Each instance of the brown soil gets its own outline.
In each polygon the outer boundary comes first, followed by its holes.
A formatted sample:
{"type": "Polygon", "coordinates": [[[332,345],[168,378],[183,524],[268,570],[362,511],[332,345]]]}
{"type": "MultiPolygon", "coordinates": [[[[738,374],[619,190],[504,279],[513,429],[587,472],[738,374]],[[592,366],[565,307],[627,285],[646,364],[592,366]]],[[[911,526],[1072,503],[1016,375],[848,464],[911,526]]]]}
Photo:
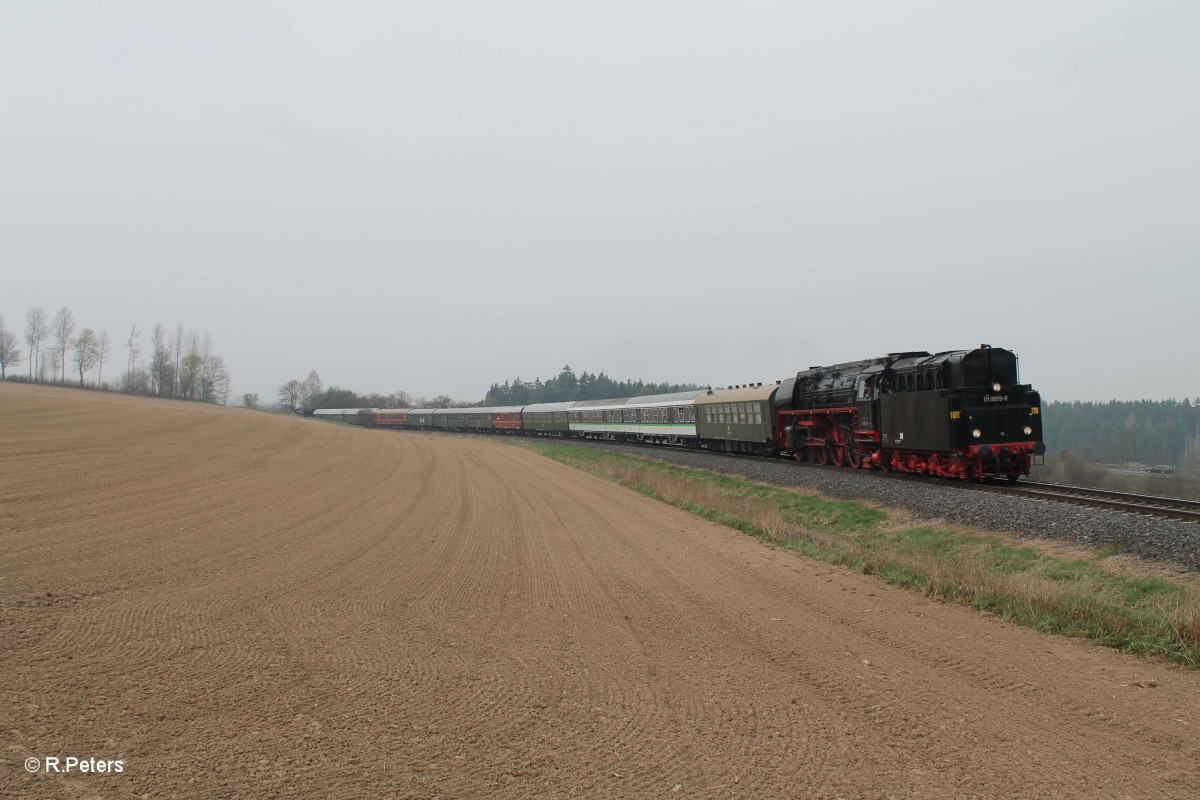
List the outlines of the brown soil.
{"type": "Polygon", "coordinates": [[[26,797],[905,797],[1200,797],[1200,675],[1072,640],[1046,636],[784,552],[523,450],[486,441],[359,430],[253,412],[0,384],[0,795],[26,797]],[[51,755],[124,759],[122,775],[26,775],[24,758],[51,755]]]}

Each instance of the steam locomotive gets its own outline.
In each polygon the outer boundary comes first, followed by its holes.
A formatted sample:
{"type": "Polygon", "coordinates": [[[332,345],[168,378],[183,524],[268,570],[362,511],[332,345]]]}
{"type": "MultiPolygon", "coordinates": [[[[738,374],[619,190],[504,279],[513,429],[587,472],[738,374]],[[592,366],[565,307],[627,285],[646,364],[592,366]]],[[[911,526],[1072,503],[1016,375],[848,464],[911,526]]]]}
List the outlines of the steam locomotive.
{"type": "Polygon", "coordinates": [[[938,353],[908,352],[827,367],[813,367],[780,384],[775,396],[781,445],[799,460],[968,479],[998,476],[1014,480],[1029,473],[1033,457],[1044,455],[1039,394],[1030,386],[1019,382],[1016,354],[983,343],[978,349],[938,353]]]}

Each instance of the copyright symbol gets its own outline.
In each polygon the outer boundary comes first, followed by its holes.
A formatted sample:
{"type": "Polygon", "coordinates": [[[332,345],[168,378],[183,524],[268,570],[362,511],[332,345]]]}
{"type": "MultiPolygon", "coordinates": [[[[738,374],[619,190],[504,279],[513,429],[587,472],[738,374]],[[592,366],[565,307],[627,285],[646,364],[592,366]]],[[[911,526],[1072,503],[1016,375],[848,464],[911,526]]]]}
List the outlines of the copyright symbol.
{"type": "Polygon", "coordinates": [[[37,773],[40,768],[40,763],[37,757],[30,757],[25,760],[24,766],[27,772],[32,773],[37,773]]]}

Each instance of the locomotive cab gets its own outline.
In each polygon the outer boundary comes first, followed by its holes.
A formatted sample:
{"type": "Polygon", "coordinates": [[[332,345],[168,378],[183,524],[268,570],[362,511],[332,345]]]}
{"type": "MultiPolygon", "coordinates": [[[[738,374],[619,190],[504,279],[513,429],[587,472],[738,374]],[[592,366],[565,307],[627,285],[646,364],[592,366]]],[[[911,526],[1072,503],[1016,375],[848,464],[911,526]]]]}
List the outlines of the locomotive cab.
{"type": "Polygon", "coordinates": [[[858,375],[855,384],[855,403],[858,415],[858,426],[860,430],[876,430],[878,426],[878,416],[876,412],[876,403],[879,397],[883,374],[885,367],[881,364],[876,364],[868,368],[858,375]]]}

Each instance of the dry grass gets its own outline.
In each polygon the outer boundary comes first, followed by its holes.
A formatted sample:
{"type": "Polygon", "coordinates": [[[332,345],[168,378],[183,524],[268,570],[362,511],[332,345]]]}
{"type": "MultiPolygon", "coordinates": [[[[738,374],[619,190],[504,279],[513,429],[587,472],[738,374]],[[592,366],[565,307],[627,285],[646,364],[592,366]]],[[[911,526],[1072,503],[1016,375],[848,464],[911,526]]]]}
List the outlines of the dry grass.
{"type": "Polygon", "coordinates": [[[910,587],[930,597],[962,602],[1041,631],[1090,638],[1103,644],[1138,653],[1164,657],[1193,668],[1200,667],[1200,591],[1191,583],[1153,575],[1130,575],[1107,569],[1102,562],[1113,554],[1102,551],[1071,557],[944,525],[920,525],[861,503],[834,500],[809,492],[783,489],[706,471],[688,469],[616,453],[566,445],[538,445],[541,452],[698,515],[803,554],[881,577],[893,584],[910,587]]]}

